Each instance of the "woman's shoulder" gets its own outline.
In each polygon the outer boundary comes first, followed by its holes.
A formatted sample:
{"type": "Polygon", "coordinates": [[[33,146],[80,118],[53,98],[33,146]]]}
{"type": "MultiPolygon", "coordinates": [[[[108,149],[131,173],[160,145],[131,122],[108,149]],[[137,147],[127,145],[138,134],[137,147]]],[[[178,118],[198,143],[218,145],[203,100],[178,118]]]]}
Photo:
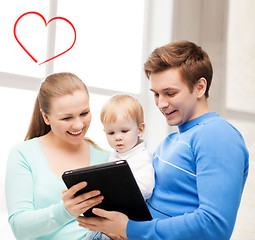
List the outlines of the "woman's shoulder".
{"type": "Polygon", "coordinates": [[[89,145],[90,151],[91,151],[95,154],[104,155],[109,155],[110,153],[110,152],[101,148],[95,144],[94,144],[90,142],[89,141],[89,145]]]}
{"type": "Polygon", "coordinates": [[[110,156],[110,152],[103,149],[102,149],[96,145],[90,142],[89,143],[90,155],[91,165],[92,165],[108,162],[109,156],[110,156]]]}
{"type": "Polygon", "coordinates": [[[32,138],[34,139],[30,139],[25,141],[20,142],[16,144],[12,147],[12,150],[26,151],[28,151],[26,150],[31,151],[31,149],[35,149],[36,146],[38,146],[38,138],[32,138]]]}
{"type": "Polygon", "coordinates": [[[34,159],[36,159],[35,156],[38,158],[40,151],[39,152],[38,140],[37,138],[33,138],[35,139],[28,140],[21,142],[18,143],[12,147],[9,153],[8,160],[9,162],[13,162],[14,163],[19,162],[28,166],[29,165],[33,162],[34,159]]]}

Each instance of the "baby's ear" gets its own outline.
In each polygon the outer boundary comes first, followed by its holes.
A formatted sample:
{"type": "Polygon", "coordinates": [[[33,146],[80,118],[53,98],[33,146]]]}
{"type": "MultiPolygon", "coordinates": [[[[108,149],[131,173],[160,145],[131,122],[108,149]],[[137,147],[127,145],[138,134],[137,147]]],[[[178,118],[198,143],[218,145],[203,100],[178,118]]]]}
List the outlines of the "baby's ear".
{"type": "Polygon", "coordinates": [[[138,127],[138,137],[142,137],[144,133],[145,127],[145,123],[141,123],[138,127]]]}

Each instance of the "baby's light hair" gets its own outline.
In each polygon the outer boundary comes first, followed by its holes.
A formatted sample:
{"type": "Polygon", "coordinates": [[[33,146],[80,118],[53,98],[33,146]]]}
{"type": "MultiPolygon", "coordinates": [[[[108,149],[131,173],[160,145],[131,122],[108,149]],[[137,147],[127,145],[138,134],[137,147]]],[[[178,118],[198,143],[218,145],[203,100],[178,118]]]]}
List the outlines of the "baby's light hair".
{"type": "Polygon", "coordinates": [[[100,118],[102,123],[105,124],[113,122],[113,123],[117,121],[117,117],[122,115],[125,119],[127,119],[131,118],[137,121],[137,125],[139,126],[140,124],[144,122],[143,109],[141,103],[135,98],[129,95],[123,94],[117,94],[110,98],[105,104],[102,109],[100,118]]]}

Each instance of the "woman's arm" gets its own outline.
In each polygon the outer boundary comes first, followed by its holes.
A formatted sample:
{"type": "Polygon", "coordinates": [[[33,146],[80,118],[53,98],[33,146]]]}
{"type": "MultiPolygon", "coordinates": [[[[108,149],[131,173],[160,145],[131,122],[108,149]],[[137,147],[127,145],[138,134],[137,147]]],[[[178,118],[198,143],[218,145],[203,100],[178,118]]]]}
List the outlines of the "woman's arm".
{"type": "Polygon", "coordinates": [[[97,191],[89,193],[89,195],[82,195],[75,198],[74,193],[85,186],[87,184],[81,183],[63,192],[63,200],[56,204],[52,204],[48,207],[41,209],[35,209],[34,202],[34,184],[32,170],[29,163],[21,152],[13,148],[9,155],[6,174],[6,199],[9,215],[9,220],[13,233],[17,239],[30,239],[47,234],[59,228],[76,217],[90,207],[99,203],[103,199],[99,198],[87,201],[86,200],[94,196],[99,195],[97,191]]]}

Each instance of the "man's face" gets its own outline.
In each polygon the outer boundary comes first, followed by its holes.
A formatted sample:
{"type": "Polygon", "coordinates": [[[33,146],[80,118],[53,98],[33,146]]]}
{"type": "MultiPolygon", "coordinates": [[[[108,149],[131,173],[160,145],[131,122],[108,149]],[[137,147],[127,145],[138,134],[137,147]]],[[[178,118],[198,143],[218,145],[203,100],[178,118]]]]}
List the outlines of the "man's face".
{"type": "Polygon", "coordinates": [[[178,69],[174,68],[175,69],[169,69],[162,72],[156,73],[151,73],[151,90],[154,94],[155,102],[157,106],[162,113],[166,118],[168,125],[174,126],[178,126],[191,120],[203,114],[204,112],[204,107],[200,104],[201,92],[201,86],[198,84],[195,85],[192,92],[190,90],[187,84],[183,79],[178,69]]]}

